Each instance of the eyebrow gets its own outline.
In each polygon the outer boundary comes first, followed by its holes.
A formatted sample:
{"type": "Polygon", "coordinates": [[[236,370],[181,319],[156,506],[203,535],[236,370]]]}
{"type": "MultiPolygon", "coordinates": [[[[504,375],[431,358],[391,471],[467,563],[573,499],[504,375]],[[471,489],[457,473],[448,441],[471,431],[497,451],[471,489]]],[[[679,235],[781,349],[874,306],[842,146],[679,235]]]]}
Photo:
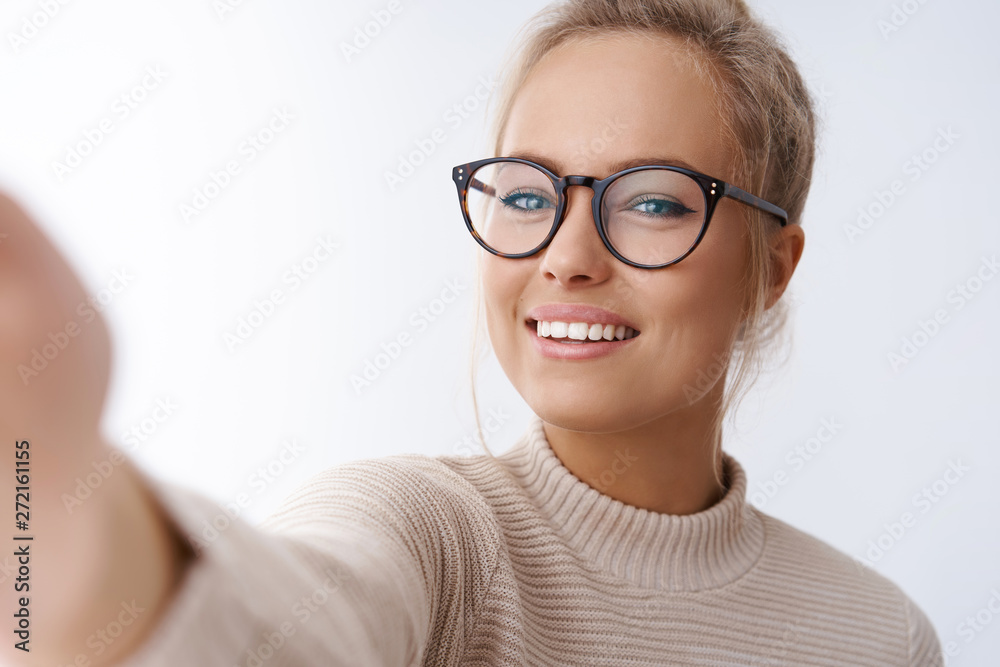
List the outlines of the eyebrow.
{"type": "MultiPolygon", "coordinates": [[[[696,168],[681,158],[674,156],[657,156],[655,157],[641,157],[624,160],[614,163],[610,167],[608,174],[616,173],[637,166],[654,165],[675,166],[702,173],[702,170],[696,168]]],[[[529,152],[515,152],[507,156],[527,160],[538,163],[553,172],[560,175],[566,175],[557,161],[529,152]]]]}

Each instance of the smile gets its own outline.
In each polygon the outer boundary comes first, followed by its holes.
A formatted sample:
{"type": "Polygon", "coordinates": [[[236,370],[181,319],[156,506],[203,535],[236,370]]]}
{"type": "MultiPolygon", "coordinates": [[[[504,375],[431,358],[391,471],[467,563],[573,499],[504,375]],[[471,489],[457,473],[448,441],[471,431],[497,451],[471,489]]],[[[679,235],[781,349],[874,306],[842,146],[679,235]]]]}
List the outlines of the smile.
{"type": "Polygon", "coordinates": [[[640,333],[628,326],[610,324],[577,322],[549,321],[535,321],[537,337],[556,339],[562,342],[580,344],[595,341],[625,340],[636,336],[640,333]]]}
{"type": "Polygon", "coordinates": [[[629,326],[598,323],[550,321],[530,320],[525,321],[525,327],[533,342],[533,346],[540,355],[547,358],[571,361],[580,361],[594,359],[620,352],[623,348],[632,346],[640,333],[629,326]]]}

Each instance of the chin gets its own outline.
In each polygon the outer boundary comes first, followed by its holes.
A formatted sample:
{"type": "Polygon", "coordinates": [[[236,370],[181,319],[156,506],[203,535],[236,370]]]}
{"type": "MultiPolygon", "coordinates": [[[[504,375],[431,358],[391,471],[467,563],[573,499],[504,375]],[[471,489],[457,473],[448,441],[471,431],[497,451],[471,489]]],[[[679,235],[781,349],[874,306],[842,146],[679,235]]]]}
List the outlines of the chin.
{"type": "Polygon", "coordinates": [[[648,393],[634,392],[627,394],[613,391],[606,394],[595,393],[584,399],[576,392],[563,392],[561,396],[545,387],[536,386],[530,394],[521,393],[531,410],[545,422],[559,428],[572,431],[592,433],[616,433],[630,430],[669,415],[682,418],[684,411],[700,409],[699,400],[692,403],[685,398],[680,388],[654,396],[648,393]]]}
{"type": "Polygon", "coordinates": [[[581,400],[578,396],[568,395],[562,400],[558,400],[550,395],[541,400],[528,401],[533,412],[545,422],[559,428],[572,431],[592,433],[612,433],[622,431],[646,421],[637,414],[620,395],[614,404],[609,404],[606,398],[596,395],[590,400],[581,400]]]}

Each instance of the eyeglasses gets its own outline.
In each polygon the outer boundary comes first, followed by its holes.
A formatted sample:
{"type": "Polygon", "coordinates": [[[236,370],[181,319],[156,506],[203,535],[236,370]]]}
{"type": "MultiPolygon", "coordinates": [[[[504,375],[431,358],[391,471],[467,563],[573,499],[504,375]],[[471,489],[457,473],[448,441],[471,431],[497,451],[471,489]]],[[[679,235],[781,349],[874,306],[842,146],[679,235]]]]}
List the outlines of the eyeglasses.
{"type": "Polygon", "coordinates": [[[520,158],[499,157],[480,160],[454,167],[453,176],[466,225],[477,242],[489,252],[500,257],[521,258],[533,255],[547,247],[563,222],[567,207],[567,190],[571,185],[592,188],[592,215],[604,246],[620,261],[635,267],[654,269],[676,264],[693,252],[704,236],[717,204],[724,197],[729,197],[779,217],[782,228],[788,223],[786,211],[735,186],[704,174],[676,166],[658,165],[637,166],[615,173],[604,179],[577,175],[560,177],[539,164],[520,158]]]}

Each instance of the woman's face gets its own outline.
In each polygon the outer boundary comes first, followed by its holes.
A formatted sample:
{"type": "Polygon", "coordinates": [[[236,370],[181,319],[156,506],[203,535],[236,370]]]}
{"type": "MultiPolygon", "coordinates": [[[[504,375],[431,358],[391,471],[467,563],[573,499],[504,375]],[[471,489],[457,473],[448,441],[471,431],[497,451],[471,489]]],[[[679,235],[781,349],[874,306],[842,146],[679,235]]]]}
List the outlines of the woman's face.
{"type": "MultiPolygon", "coordinates": [[[[542,420],[569,430],[616,433],[688,409],[719,377],[719,368],[741,319],[746,297],[742,282],[748,244],[739,203],[726,197],[719,202],[706,235],[694,252],[678,264],[655,270],[634,268],[616,259],[603,245],[592,218],[590,188],[570,186],[565,220],[548,248],[529,258],[505,259],[482,252],[485,307],[490,338],[500,364],[518,392],[542,420]],[[537,319],[604,324],[627,323],[639,333],[634,338],[609,345],[605,353],[593,355],[586,345],[539,338],[532,309],[553,304],[602,308],[613,315],[545,315],[537,319]]],[[[594,41],[569,43],[550,53],[535,67],[515,99],[499,155],[533,158],[560,176],[572,174],[604,178],[636,161],[689,165],[692,169],[729,181],[731,153],[722,137],[715,96],[672,40],[613,36],[594,41]]]]}

